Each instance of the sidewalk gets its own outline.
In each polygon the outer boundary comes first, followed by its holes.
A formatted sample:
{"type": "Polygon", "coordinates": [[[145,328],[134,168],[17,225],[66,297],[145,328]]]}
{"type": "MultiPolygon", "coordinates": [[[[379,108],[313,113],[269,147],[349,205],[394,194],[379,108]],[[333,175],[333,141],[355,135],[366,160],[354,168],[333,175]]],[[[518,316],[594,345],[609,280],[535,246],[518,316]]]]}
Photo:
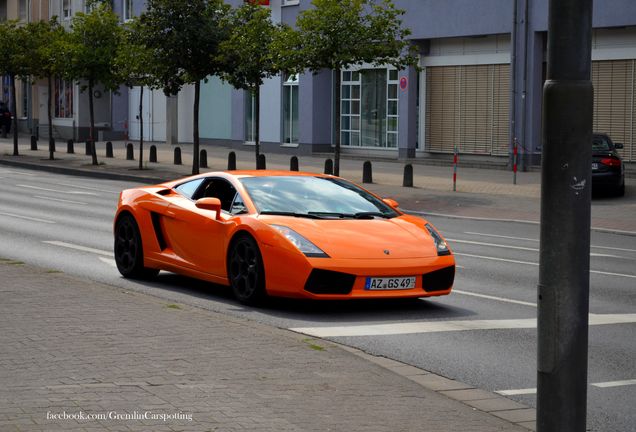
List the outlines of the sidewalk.
{"type": "MultiPolygon", "coordinates": [[[[518,220],[538,222],[540,218],[540,172],[518,172],[517,185],[512,184],[512,172],[496,169],[474,168],[463,168],[460,161],[457,177],[457,192],[452,192],[452,166],[434,166],[413,164],[415,188],[402,187],[404,162],[383,159],[373,161],[373,183],[364,186],[380,195],[397,199],[402,209],[429,214],[445,214],[453,216],[518,220]]],[[[157,145],[158,163],[144,162],[145,170],[138,170],[138,160],[126,161],[125,141],[113,142],[114,158],[105,158],[105,142],[97,143],[99,166],[92,166],[90,156],[85,155],[84,143],[75,143],[75,154],[66,154],[66,143],[57,143],[56,161],[49,161],[46,140],[39,140],[39,151],[31,151],[29,137],[20,137],[20,157],[12,156],[12,140],[0,139],[0,164],[12,164],[46,170],[139,181],[153,183],[191,174],[192,144],[181,145],[183,165],[173,165],[174,147],[161,143],[144,143],[144,161],[148,160],[150,144],[157,145]]],[[[636,232],[636,178],[626,178],[627,189],[626,196],[621,198],[605,197],[595,197],[592,202],[592,227],[602,230],[636,232]]],[[[201,172],[227,169],[227,158],[231,148],[202,144],[208,155],[208,169],[202,168],[201,172]]],[[[341,162],[341,176],[361,184],[363,160],[343,155],[341,162]]],[[[321,173],[324,169],[324,156],[299,156],[299,165],[301,170],[321,173]]],[[[253,169],[255,165],[253,147],[246,146],[244,150],[235,150],[238,169],[253,169]]],[[[281,154],[267,154],[267,169],[289,169],[290,156],[281,154]]],[[[134,142],[136,160],[138,157],[138,144],[134,142]]]]}
{"type": "Polygon", "coordinates": [[[534,411],[511,400],[396,362],[268,326],[185,305],[171,304],[154,297],[75,278],[0,258],[0,329],[0,431],[259,431],[391,431],[464,432],[523,431],[534,427],[534,411]]]}

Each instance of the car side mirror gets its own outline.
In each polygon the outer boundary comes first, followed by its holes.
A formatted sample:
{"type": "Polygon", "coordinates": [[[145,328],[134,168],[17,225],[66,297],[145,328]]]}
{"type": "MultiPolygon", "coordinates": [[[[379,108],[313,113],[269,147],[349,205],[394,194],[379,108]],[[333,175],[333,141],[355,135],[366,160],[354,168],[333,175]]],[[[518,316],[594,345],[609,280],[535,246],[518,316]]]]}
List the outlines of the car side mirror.
{"type": "Polygon", "coordinates": [[[399,206],[398,202],[392,199],[388,198],[384,198],[383,201],[385,203],[391,207],[392,208],[397,209],[399,206]]]}
{"type": "Polygon", "coordinates": [[[210,197],[207,197],[199,199],[195,202],[195,206],[200,209],[207,210],[216,211],[216,219],[220,221],[221,207],[221,201],[217,198],[210,197]]]}
{"type": "Polygon", "coordinates": [[[617,149],[623,149],[624,147],[625,146],[621,143],[614,143],[614,147],[617,149]]]}

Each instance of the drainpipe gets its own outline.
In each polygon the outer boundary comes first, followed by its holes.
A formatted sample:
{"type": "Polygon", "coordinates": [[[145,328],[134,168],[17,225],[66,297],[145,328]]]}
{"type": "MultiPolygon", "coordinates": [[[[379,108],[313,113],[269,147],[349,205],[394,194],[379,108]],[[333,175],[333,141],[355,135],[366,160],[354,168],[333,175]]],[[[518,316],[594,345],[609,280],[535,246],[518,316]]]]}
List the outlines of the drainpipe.
{"type": "Polygon", "coordinates": [[[527,171],[528,159],[528,148],[526,140],[526,131],[527,121],[526,116],[527,108],[526,110],[527,98],[527,78],[528,56],[528,32],[529,24],[528,26],[529,10],[529,0],[524,0],[524,24],[523,29],[524,33],[523,64],[523,79],[521,119],[522,123],[521,132],[521,168],[523,172],[527,171]]]}
{"type": "Polygon", "coordinates": [[[510,137],[511,139],[509,149],[509,164],[512,168],[512,155],[514,143],[517,139],[516,130],[516,117],[517,91],[516,87],[517,81],[517,33],[518,29],[517,18],[517,11],[518,9],[517,4],[518,0],[514,0],[512,22],[511,45],[512,50],[511,53],[511,66],[512,70],[511,77],[511,103],[510,132],[510,137]]]}

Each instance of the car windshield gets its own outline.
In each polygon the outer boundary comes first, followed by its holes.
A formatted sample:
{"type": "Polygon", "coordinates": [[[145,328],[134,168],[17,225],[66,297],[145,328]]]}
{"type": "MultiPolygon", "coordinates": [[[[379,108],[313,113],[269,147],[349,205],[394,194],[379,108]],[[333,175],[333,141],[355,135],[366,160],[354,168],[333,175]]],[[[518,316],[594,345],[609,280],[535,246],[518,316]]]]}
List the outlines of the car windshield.
{"type": "Polygon", "coordinates": [[[594,137],[593,135],[592,150],[595,151],[600,151],[600,152],[613,150],[612,149],[608,139],[601,135],[595,135],[594,137]]]}
{"type": "Polygon", "coordinates": [[[261,214],[281,214],[293,216],[319,218],[367,218],[378,217],[391,218],[397,216],[396,212],[389,206],[379,199],[353,184],[341,179],[333,178],[306,176],[269,176],[265,177],[248,177],[240,179],[261,214]]]}

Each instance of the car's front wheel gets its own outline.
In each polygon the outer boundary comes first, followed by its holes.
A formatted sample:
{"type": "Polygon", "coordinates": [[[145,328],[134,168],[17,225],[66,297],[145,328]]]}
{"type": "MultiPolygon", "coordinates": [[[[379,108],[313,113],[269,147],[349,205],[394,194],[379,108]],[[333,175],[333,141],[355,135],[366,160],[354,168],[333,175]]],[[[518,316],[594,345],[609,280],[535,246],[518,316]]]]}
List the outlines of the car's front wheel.
{"type": "Polygon", "coordinates": [[[129,214],[123,214],[118,220],[115,226],[114,252],[116,264],[119,271],[126,278],[140,279],[152,277],[157,275],[159,270],[144,267],[143,251],[141,235],[137,224],[133,216],[129,214]]]}
{"type": "Polygon", "coordinates": [[[257,304],[266,298],[264,271],[262,257],[256,241],[250,235],[240,235],[233,243],[229,252],[228,263],[228,275],[232,289],[236,298],[242,303],[247,304],[257,304]]]}

